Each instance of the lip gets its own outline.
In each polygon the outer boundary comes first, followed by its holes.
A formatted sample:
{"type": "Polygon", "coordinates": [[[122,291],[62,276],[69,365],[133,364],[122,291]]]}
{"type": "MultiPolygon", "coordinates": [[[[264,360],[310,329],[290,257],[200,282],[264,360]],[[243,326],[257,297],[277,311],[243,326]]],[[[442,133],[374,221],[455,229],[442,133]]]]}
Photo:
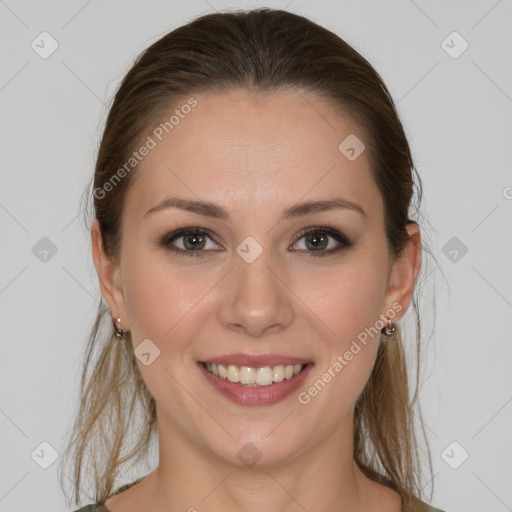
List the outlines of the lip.
{"type": "Polygon", "coordinates": [[[238,353],[239,354],[232,354],[210,358],[200,362],[204,363],[207,362],[217,364],[243,366],[257,368],[268,366],[275,366],[281,364],[285,365],[306,364],[311,362],[311,360],[275,354],[250,355],[238,353]]]}
{"type": "MultiPolygon", "coordinates": [[[[198,366],[206,378],[220,394],[227,398],[235,404],[247,406],[252,405],[256,405],[263,406],[272,405],[281,401],[292,394],[302,383],[314,366],[310,361],[303,370],[298,374],[289,379],[285,379],[280,382],[271,384],[270,386],[254,387],[246,387],[237,383],[233,383],[225,379],[208,372],[202,362],[197,362],[198,366]]],[[[217,357],[216,360],[226,360],[217,357]]],[[[304,364],[297,360],[297,364],[304,364]]],[[[215,360],[210,360],[207,362],[215,362],[215,360]]],[[[280,358],[281,361],[287,358],[280,358]]],[[[288,358],[289,360],[294,358],[288,358]]]]}

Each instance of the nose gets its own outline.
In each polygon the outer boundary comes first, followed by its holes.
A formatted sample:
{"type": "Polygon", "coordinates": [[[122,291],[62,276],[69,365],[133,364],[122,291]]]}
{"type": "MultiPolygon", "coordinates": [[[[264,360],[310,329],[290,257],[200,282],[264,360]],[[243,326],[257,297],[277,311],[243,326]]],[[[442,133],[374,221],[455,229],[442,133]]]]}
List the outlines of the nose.
{"type": "Polygon", "coordinates": [[[293,293],[287,285],[285,271],[283,267],[271,262],[267,255],[268,251],[264,251],[255,261],[248,263],[236,254],[234,258],[234,267],[223,284],[224,291],[218,313],[220,322],[227,328],[241,332],[253,337],[260,337],[271,332],[278,332],[290,325],[294,317],[293,293]]]}

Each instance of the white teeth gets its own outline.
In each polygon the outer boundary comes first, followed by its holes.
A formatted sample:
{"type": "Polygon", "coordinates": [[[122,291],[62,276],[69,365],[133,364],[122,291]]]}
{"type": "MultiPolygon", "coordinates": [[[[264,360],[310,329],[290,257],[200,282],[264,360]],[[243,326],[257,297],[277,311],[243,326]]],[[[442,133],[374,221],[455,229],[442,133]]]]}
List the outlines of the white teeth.
{"type": "Polygon", "coordinates": [[[226,366],[221,364],[205,363],[206,370],[215,375],[234,383],[239,383],[243,385],[251,387],[266,386],[291,378],[302,370],[303,364],[289,365],[284,365],[268,366],[256,368],[244,366],[240,367],[233,365],[226,366]]]}
{"type": "Polygon", "coordinates": [[[237,367],[233,365],[229,365],[227,369],[227,377],[226,377],[230,382],[237,383],[240,381],[240,369],[237,367]]]}
{"type": "Polygon", "coordinates": [[[263,386],[267,386],[273,383],[273,368],[269,367],[261,367],[256,370],[256,379],[255,377],[256,384],[263,386]]]}
{"type": "Polygon", "coordinates": [[[283,365],[280,365],[273,367],[273,381],[276,382],[280,382],[285,379],[284,378],[284,367],[283,365]]]}
{"type": "Polygon", "coordinates": [[[218,376],[219,376],[225,379],[227,378],[227,372],[228,374],[226,367],[222,365],[218,365],[217,367],[218,371],[218,376]]]}
{"type": "Polygon", "coordinates": [[[251,367],[246,367],[244,366],[240,368],[240,383],[243,384],[255,384],[256,382],[256,369],[255,369],[251,367]]]}

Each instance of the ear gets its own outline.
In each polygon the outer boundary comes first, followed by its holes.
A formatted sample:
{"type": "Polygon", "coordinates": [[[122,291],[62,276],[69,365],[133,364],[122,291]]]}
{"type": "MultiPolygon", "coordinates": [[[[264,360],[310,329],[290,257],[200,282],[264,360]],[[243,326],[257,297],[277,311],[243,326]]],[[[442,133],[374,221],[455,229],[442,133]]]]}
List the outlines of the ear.
{"type": "Polygon", "coordinates": [[[401,255],[396,258],[392,265],[386,295],[384,299],[386,310],[393,309],[396,313],[394,320],[395,322],[404,316],[409,306],[414,289],[416,280],[421,266],[421,236],[418,224],[414,223],[410,223],[406,225],[406,229],[409,235],[409,239],[406,244],[401,255]],[[401,309],[397,310],[396,305],[397,303],[401,305],[401,309]],[[395,303],[395,308],[391,307],[395,303]]]}
{"type": "Polygon", "coordinates": [[[97,219],[94,219],[91,229],[92,250],[95,267],[98,275],[102,294],[109,306],[113,316],[116,320],[121,317],[121,322],[117,324],[122,330],[130,330],[124,295],[122,285],[121,274],[119,264],[110,259],[104,252],[99,223],[97,219]]]}

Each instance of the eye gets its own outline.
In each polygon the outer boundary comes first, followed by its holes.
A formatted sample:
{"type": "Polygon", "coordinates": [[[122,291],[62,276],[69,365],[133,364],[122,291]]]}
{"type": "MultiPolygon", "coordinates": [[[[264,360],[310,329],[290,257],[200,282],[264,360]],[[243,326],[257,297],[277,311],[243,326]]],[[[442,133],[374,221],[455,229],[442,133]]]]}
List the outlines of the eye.
{"type": "Polygon", "coordinates": [[[176,230],[164,236],[160,243],[162,245],[167,249],[173,252],[178,253],[182,256],[204,256],[201,253],[205,252],[205,250],[214,250],[218,247],[216,243],[213,242],[210,231],[203,228],[188,227],[176,230]],[[208,244],[208,238],[212,243],[208,244]]]}
{"type": "Polygon", "coordinates": [[[313,256],[325,256],[337,253],[353,245],[352,241],[345,235],[337,230],[334,229],[327,226],[316,226],[318,227],[306,228],[298,235],[298,239],[293,248],[296,248],[300,240],[304,239],[304,249],[301,246],[300,250],[304,250],[313,256]],[[329,239],[334,239],[337,243],[332,243],[329,239]]]}
{"type": "MultiPolygon", "coordinates": [[[[188,256],[201,257],[206,256],[208,252],[219,250],[219,246],[213,241],[213,234],[208,230],[204,228],[194,227],[187,227],[179,229],[167,234],[160,240],[159,244],[168,250],[181,256],[188,256]]],[[[335,229],[327,226],[318,226],[304,229],[299,234],[296,241],[293,246],[293,251],[297,250],[307,252],[314,256],[325,256],[334,254],[353,245],[353,243],[347,236],[335,229]],[[303,238],[305,243],[299,243],[303,238]]]]}

